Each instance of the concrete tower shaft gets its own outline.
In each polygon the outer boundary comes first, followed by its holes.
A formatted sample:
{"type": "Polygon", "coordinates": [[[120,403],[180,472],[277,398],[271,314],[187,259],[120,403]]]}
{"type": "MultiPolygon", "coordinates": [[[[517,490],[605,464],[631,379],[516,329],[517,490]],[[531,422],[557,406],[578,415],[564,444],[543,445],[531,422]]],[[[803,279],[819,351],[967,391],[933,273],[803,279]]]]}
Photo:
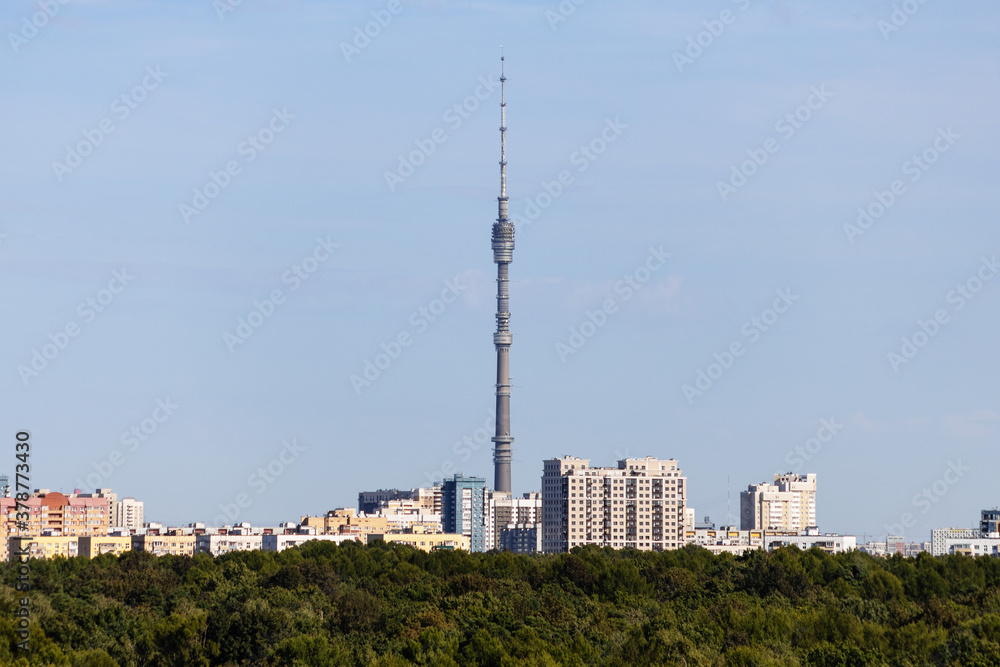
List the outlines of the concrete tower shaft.
{"type": "Polygon", "coordinates": [[[512,261],[514,246],[514,226],[508,219],[508,200],[506,186],[506,116],[504,58],[502,54],[501,95],[501,127],[500,195],[498,199],[498,218],[492,227],[492,245],[494,260],[498,267],[497,290],[497,329],[494,335],[494,343],[497,354],[496,407],[496,432],[492,440],[495,444],[494,451],[494,463],[495,469],[494,490],[511,493],[510,469],[512,456],[511,445],[514,439],[510,434],[510,399],[509,354],[513,336],[509,330],[509,265],[512,261]]]}

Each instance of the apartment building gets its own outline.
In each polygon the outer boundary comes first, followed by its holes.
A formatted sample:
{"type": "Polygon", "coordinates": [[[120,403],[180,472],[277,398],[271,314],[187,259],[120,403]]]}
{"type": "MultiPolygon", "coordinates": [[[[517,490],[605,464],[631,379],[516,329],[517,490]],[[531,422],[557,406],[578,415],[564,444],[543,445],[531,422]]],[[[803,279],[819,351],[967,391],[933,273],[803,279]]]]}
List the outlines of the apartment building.
{"type": "Polygon", "coordinates": [[[740,494],[741,518],[741,530],[766,530],[792,532],[800,532],[817,525],[816,516],[816,475],[788,473],[774,476],[774,484],[765,483],[753,484],[740,494]]]}
{"type": "Polygon", "coordinates": [[[960,554],[972,556],[981,556],[986,555],[1000,558],[1000,510],[995,508],[982,510],[979,524],[979,528],[947,528],[933,529],[931,536],[931,553],[935,556],[951,554],[960,554]]]}
{"type": "Polygon", "coordinates": [[[15,561],[19,560],[21,554],[27,552],[27,557],[33,559],[45,559],[60,556],[68,558],[78,555],[78,537],[45,535],[39,536],[19,537],[15,536],[8,538],[4,547],[6,555],[3,560],[15,561]]]}
{"type": "Polygon", "coordinates": [[[353,535],[330,535],[308,534],[271,534],[269,535],[262,535],[262,549],[266,551],[271,551],[280,552],[288,548],[299,546],[307,542],[316,540],[336,543],[341,544],[348,541],[353,542],[362,543],[361,537],[353,535]]]}
{"type": "Polygon", "coordinates": [[[345,534],[358,535],[363,539],[367,534],[388,532],[389,522],[385,516],[359,515],[354,508],[342,508],[328,511],[324,516],[317,517],[303,516],[299,525],[315,528],[318,534],[345,534]]]}
{"type": "Polygon", "coordinates": [[[120,527],[134,532],[142,529],[144,525],[144,503],[131,497],[121,499],[116,504],[115,520],[110,527],[120,527]]]}
{"type": "Polygon", "coordinates": [[[453,478],[444,480],[442,484],[442,525],[444,532],[468,536],[470,543],[470,549],[475,552],[482,552],[486,550],[485,500],[486,494],[485,479],[478,477],[467,477],[457,473],[453,478]]]}
{"type": "Polygon", "coordinates": [[[195,553],[207,553],[213,556],[219,556],[232,551],[249,551],[262,549],[263,543],[263,536],[260,532],[255,533],[248,524],[244,523],[230,528],[217,528],[216,532],[196,534],[195,545],[195,553]]]}
{"type": "Polygon", "coordinates": [[[702,528],[685,528],[685,544],[693,544],[703,547],[714,554],[727,553],[735,555],[742,555],[748,551],[764,549],[764,531],[758,530],[741,530],[734,527],[727,527],[713,528],[704,527],[702,528]]]}
{"type": "Polygon", "coordinates": [[[377,540],[408,545],[420,550],[428,552],[444,549],[451,550],[456,549],[471,551],[471,540],[469,535],[450,533],[424,533],[416,530],[412,532],[400,533],[390,533],[379,535],[369,535],[367,539],[368,545],[377,540]]]}
{"type": "Polygon", "coordinates": [[[683,547],[687,483],[675,459],[631,458],[619,460],[616,468],[592,468],[588,459],[565,456],[543,461],[542,494],[542,548],[545,553],[565,552],[576,546],[594,544],[616,548],[661,551],[683,547]]]}
{"type": "Polygon", "coordinates": [[[510,524],[501,530],[499,541],[497,548],[503,551],[509,551],[516,554],[530,554],[542,552],[542,527],[540,523],[525,523],[521,524],[510,524]]]}
{"type": "Polygon", "coordinates": [[[422,526],[432,532],[442,532],[442,518],[440,514],[432,511],[433,504],[429,507],[417,499],[386,500],[376,509],[374,514],[387,519],[390,532],[406,530],[415,525],[422,526]]]}
{"type": "Polygon", "coordinates": [[[132,536],[91,535],[78,537],[78,555],[88,558],[92,558],[100,555],[109,553],[118,556],[132,549],[132,536]]]}
{"type": "Polygon", "coordinates": [[[188,534],[179,529],[170,529],[164,530],[156,528],[147,528],[144,534],[136,534],[131,536],[132,544],[132,550],[149,552],[157,556],[170,555],[193,556],[196,548],[196,535],[188,534]]]}
{"type": "Polygon", "coordinates": [[[823,534],[816,531],[808,531],[804,533],[794,534],[784,533],[780,531],[765,531],[765,547],[768,551],[787,546],[795,546],[802,550],[817,548],[830,554],[842,553],[857,550],[857,541],[855,536],[829,533],[823,534]]]}
{"type": "Polygon", "coordinates": [[[16,497],[0,498],[0,560],[8,560],[9,538],[19,535],[35,537],[50,536],[63,536],[75,538],[86,535],[106,535],[109,528],[109,499],[99,494],[67,495],[41,488],[22,502],[23,509],[18,510],[16,497]],[[27,514],[24,529],[18,529],[18,511],[27,514]]]}
{"type": "Polygon", "coordinates": [[[537,492],[524,493],[521,498],[513,497],[509,493],[486,490],[486,509],[484,515],[485,526],[484,539],[484,550],[504,549],[503,542],[503,532],[513,530],[515,526],[521,526],[516,530],[523,530],[527,527],[537,525],[539,529],[537,533],[541,535],[542,502],[541,493],[537,492]]]}

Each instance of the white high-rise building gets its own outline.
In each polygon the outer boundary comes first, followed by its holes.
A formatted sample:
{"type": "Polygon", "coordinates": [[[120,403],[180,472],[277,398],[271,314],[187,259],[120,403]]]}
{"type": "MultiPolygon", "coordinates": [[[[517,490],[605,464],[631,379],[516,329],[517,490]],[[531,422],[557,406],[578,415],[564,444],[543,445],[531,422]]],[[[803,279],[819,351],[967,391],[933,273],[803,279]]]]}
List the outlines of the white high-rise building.
{"type": "Polygon", "coordinates": [[[740,493],[741,515],[741,530],[771,530],[793,532],[799,532],[816,526],[816,475],[811,473],[803,475],[788,473],[774,476],[774,484],[763,483],[749,485],[748,490],[740,493]]]}
{"type": "Polygon", "coordinates": [[[620,460],[617,468],[591,468],[587,459],[567,456],[543,461],[542,494],[543,535],[542,546],[544,553],[564,552],[583,544],[658,551],[683,547],[686,500],[686,480],[674,459],[662,460],[651,457],[639,459],[631,458],[620,460]]]}
{"type": "Polygon", "coordinates": [[[123,498],[123,499],[116,504],[116,511],[115,515],[116,521],[111,527],[121,527],[131,531],[136,531],[142,529],[144,525],[143,517],[144,513],[144,505],[143,501],[138,501],[133,497],[123,498]]]}

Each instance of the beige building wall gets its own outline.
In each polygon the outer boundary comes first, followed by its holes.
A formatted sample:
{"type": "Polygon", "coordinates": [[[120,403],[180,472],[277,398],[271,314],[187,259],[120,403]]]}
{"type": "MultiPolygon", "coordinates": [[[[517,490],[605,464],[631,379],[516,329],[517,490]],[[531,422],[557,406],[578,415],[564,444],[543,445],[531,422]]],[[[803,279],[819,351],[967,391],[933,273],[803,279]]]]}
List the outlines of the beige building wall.
{"type": "Polygon", "coordinates": [[[69,558],[78,555],[78,538],[65,536],[34,536],[22,539],[15,537],[10,537],[6,546],[7,560],[14,561],[19,559],[20,550],[27,550],[29,559],[46,559],[58,556],[69,558]]]}
{"type": "Polygon", "coordinates": [[[787,473],[782,475],[775,475],[773,484],[763,483],[750,485],[747,490],[740,493],[741,515],[741,528],[745,530],[770,530],[798,532],[817,525],[816,510],[816,475],[811,473],[804,475],[787,473]]]}
{"type": "Polygon", "coordinates": [[[661,460],[653,457],[621,459],[617,468],[591,468],[587,459],[568,457],[543,461],[542,496],[543,550],[547,553],[564,552],[583,544],[658,551],[683,547],[687,484],[675,459],[661,460]]]}
{"type": "Polygon", "coordinates": [[[391,533],[382,535],[372,534],[368,536],[368,543],[374,540],[381,539],[387,542],[406,544],[420,550],[428,552],[438,549],[457,549],[469,551],[471,542],[470,537],[466,535],[443,533],[391,533]]]}
{"type": "Polygon", "coordinates": [[[326,515],[319,517],[302,517],[300,525],[316,528],[317,532],[321,534],[347,534],[358,535],[363,538],[369,534],[379,534],[387,532],[389,527],[389,522],[386,517],[380,516],[358,515],[354,508],[342,508],[329,511],[326,515]]]}
{"type": "Polygon", "coordinates": [[[133,550],[148,552],[158,556],[167,555],[193,556],[195,552],[196,540],[196,535],[174,534],[148,534],[144,535],[135,535],[131,536],[133,550]]]}
{"type": "Polygon", "coordinates": [[[108,553],[119,555],[132,549],[132,536],[94,536],[83,536],[79,538],[79,544],[78,549],[79,555],[88,558],[92,558],[102,554],[108,553]]]}

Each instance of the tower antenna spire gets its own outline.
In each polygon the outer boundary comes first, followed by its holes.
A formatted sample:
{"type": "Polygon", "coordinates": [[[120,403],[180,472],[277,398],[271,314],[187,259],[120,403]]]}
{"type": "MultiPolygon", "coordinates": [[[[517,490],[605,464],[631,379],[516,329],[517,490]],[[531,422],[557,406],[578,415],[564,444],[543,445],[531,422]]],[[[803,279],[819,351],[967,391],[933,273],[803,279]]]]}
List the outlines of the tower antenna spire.
{"type": "Polygon", "coordinates": [[[496,432],[492,440],[494,444],[494,490],[511,494],[511,467],[513,438],[510,434],[510,398],[509,353],[512,341],[512,335],[509,329],[509,267],[514,247],[514,225],[508,220],[508,199],[506,185],[506,124],[505,77],[503,48],[501,45],[501,125],[500,194],[498,198],[498,217],[492,228],[492,245],[494,260],[498,267],[497,290],[497,329],[493,337],[497,356],[496,409],[496,432]]]}
{"type": "Polygon", "coordinates": [[[502,220],[507,220],[507,215],[506,204],[507,200],[506,185],[506,127],[505,76],[503,46],[501,45],[501,113],[501,158],[500,165],[501,169],[500,198],[501,203],[500,212],[500,216],[502,220]]]}

